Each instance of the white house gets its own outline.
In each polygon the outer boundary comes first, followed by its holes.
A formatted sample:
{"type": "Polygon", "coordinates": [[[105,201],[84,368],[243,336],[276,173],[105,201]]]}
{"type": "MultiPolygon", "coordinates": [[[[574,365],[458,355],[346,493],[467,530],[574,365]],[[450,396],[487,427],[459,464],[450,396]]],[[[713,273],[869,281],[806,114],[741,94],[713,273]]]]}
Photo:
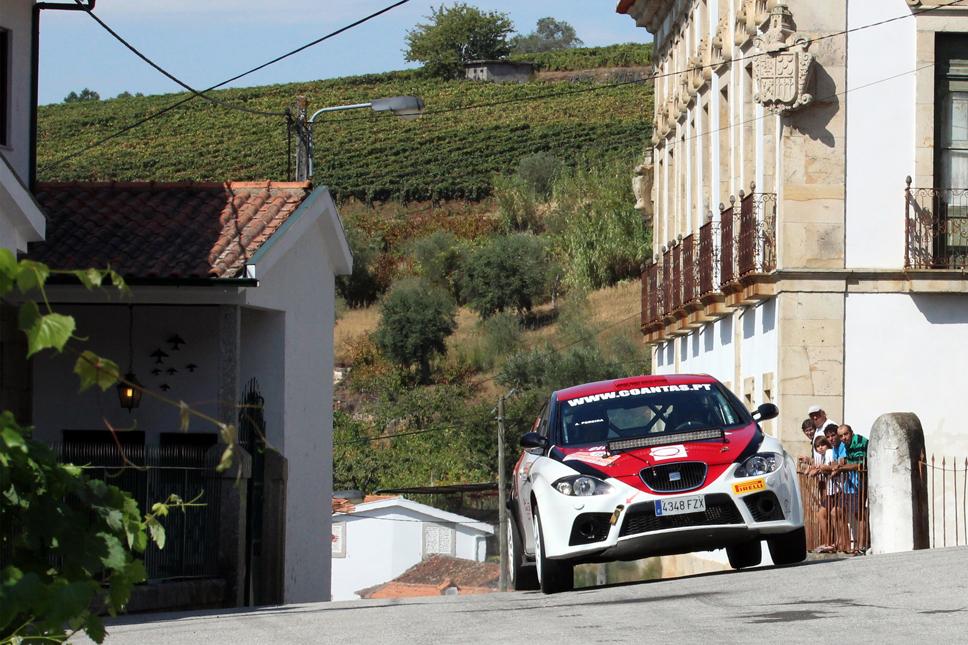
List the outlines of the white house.
{"type": "MultiPolygon", "coordinates": [[[[125,276],[133,291],[128,299],[66,281],[49,287],[48,298],[55,310],[74,316],[85,348],[112,359],[154,393],[183,402],[223,423],[239,424],[242,389],[255,378],[263,401],[265,443],[249,436],[249,452],[268,448],[286,459],[285,507],[281,513],[267,501],[260,524],[284,542],[281,602],[327,601],[329,595],[330,561],[327,552],[332,474],[332,391],[334,303],[334,276],[351,271],[351,258],[338,214],[328,191],[305,182],[232,182],[224,184],[134,182],[39,184],[36,195],[49,217],[47,241],[30,246],[30,257],[56,268],[112,267],[125,276]],[[272,525],[281,516],[284,527],[272,525]]],[[[39,439],[73,444],[108,443],[107,426],[129,430],[123,437],[143,448],[213,445],[218,441],[215,425],[194,420],[187,434],[180,432],[178,408],[148,395],[130,412],[122,408],[115,393],[78,392],[72,369],[75,355],[37,357],[33,371],[33,422],[39,439]]],[[[242,603],[247,579],[243,564],[230,575],[228,605],[242,603]]],[[[226,537],[224,526],[221,541],[237,541],[239,560],[262,536],[245,534],[245,526],[226,537]]]]}
{"type": "Polygon", "coordinates": [[[484,561],[486,554],[485,539],[494,532],[491,525],[400,497],[376,497],[355,505],[349,504],[344,500],[334,500],[332,523],[332,600],[358,599],[357,591],[392,580],[429,555],[440,554],[476,561],[484,561]]]}
{"type": "Polygon", "coordinates": [[[882,412],[914,411],[923,422],[928,452],[968,456],[962,378],[968,353],[968,284],[964,276],[968,254],[968,7],[921,0],[834,1],[790,0],[621,0],[616,8],[653,34],[656,79],[653,145],[635,181],[639,206],[652,221],[655,257],[643,274],[643,333],[654,348],[654,372],[708,372],[725,382],[751,406],[771,400],[782,410],[776,432],[796,451],[808,451],[798,429],[809,404],[817,404],[864,435],[882,412]]]}

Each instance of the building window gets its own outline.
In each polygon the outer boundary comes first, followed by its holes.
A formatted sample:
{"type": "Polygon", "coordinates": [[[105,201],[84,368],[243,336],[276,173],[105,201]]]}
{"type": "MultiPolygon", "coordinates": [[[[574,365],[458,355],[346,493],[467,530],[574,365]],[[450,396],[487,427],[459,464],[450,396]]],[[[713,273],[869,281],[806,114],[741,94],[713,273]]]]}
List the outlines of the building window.
{"type": "Polygon", "coordinates": [[[433,554],[455,555],[455,532],[453,528],[436,524],[425,523],[423,526],[423,558],[433,554]]]}
{"type": "Polygon", "coordinates": [[[10,87],[11,77],[11,54],[10,47],[11,43],[10,32],[0,27],[0,146],[7,146],[9,142],[9,120],[11,91],[10,87]]]}
{"type": "Polygon", "coordinates": [[[333,522],[331,531],[332,549],[332,557],[337,558],[346,558],[346,522],[333,522]]]}
{"type": "Polygon", "coordinates": [[[949,34],[937,33],[936,38],[936,48],[935,155],[935,182],[940,200],[937,208],[939,219],[936,223],[939,234],[934,243],[939,246],[934,251],[942,256],[954,254],[961,256],[968,252],[968,206],[965,199],[963,189],[968,188],[968,36],[961,34],[949,34]]]}

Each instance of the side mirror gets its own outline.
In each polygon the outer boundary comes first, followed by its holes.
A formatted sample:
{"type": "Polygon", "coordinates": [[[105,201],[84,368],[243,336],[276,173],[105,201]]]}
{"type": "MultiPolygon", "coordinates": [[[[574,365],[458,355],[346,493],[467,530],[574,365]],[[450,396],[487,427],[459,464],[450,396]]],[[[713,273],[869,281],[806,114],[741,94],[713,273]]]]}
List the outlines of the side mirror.
{"type": "Polygon", "coordinates": [[[519,444],[525,449],[533,448],[545,448],[548,444],[548,439],[536,432],[528,432],[521,436],[519,444]]]}
{"type": "Polygon", "coordinates": [[[757,410],[753,412],[752,417],[756,422],[769,420],[775,418],[779,415],[779,409],[775,404],[769,403],[765,403],[758,406],[757,410]]]}

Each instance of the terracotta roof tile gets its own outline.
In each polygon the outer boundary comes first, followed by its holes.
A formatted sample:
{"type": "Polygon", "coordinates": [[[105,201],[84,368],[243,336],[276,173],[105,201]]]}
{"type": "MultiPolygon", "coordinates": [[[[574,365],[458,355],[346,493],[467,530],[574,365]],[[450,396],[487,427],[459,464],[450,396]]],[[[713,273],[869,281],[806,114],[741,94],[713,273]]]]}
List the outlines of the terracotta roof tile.
{"type": "Polygon", "coordinates": [[[357,592],[362,598],[385,598],[442,595],[448,587],[456,587],[461,595],[497,592],[500,571],[498,563],[480,562],[442,555],[431,555],[396,578],[388,582],[361,590],[357,592]]]}
{"type": "Polygon", "coordinates": [[[110,266],[128,278],[237,277],[243,273],[245,263],[287,220],[311,192],[310,182],[266,182],[213,183],[187,182],[83,182],[38,184],[35,196],[48,216],[46,241],[31,245],[27,256],[58,269],[99,268],[110,266]]]}

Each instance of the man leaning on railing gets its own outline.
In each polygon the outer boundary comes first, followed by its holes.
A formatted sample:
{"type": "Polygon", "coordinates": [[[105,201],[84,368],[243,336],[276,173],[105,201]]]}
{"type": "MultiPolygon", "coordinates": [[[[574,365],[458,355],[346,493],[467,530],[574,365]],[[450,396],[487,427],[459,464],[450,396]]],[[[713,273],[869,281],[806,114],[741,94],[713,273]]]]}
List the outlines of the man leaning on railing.
{"type": "Polygon", "coordinates": [[[833,471],[847,473],[843,482],[844,502],[850,534],[850,552],[856,554],[863,553],[860,543],[868,544],[865,538],[867,530],[866,513],[866,460],[869,442],[867,438],[853,432],[850,425],[843,424],[836,429],[841,444],[835,449],[834,456],[837,461],[833,471]]]}

